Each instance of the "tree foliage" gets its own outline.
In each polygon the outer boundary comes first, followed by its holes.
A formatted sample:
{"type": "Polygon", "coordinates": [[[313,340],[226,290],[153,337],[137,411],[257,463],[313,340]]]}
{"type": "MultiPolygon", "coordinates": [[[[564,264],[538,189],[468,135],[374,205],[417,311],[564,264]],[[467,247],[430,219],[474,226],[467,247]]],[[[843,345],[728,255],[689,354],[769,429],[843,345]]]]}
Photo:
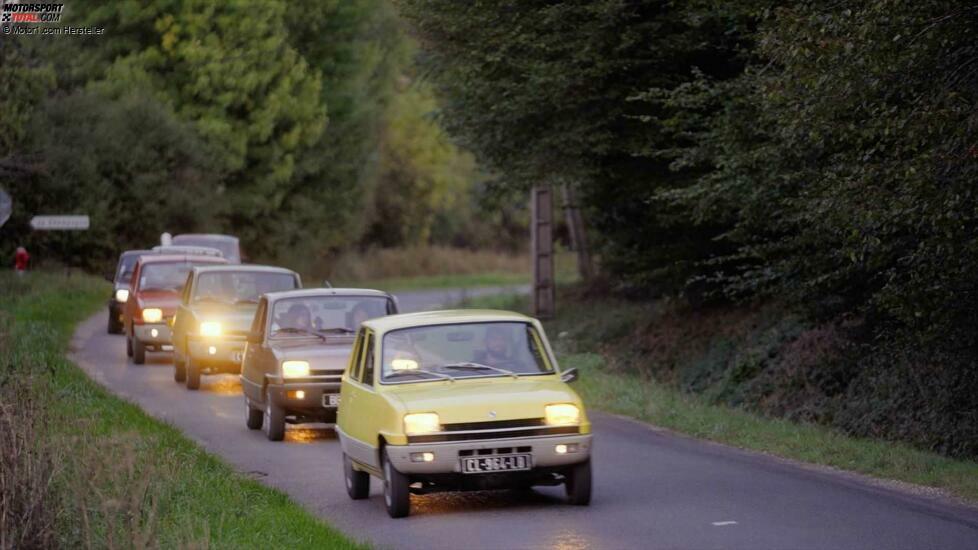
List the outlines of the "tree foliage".
{"type": "Polygon", "coordinates": [[[535,183],[575,183],[602,244],[602,267],[620,283],[648,290],[749,300],[776,298],[822,322],[839,322],[856,342],[868,345],[854,362],[873,376],[850,373],[853,419],[874,409],[872,427],[856,421],[860,433],[906,438],[952,452],[976,448],[972,432],[947,429],[974,414],[976,387],[972,373],[978,352],[974,342],[978,296],[972,279],[978,266],[978,201],[974,189],[978,168],[978,8],[949,0],[870,0],[838,3],[798,0],[791,2],[622,0],[537,2],[494,0],[470,2],[399,0],[429,52],[427,66],[445,97],[445,122],[514,189],[535,183]],[[908,380],[913,365],[928,375],[908,380]],[[940,396],[941,407],[927,403],[927,395],[940,396]]]}

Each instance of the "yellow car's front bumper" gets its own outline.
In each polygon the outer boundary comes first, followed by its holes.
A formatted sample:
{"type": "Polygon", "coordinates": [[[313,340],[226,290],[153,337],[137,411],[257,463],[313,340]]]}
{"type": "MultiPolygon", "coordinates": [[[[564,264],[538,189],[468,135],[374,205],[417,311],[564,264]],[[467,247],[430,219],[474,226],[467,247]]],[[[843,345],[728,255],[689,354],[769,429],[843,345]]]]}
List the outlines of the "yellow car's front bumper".
{"type": "Polygon", "coordinates": [[[472,456],[502,456],[515,453],[530,454],[532,468],[565,466],[585,461],[590,457],[592,442],[592,434],[570,434],[475,441],[459,441],[386,446],[387,454],[396,470],[406,474],[442,474],[461,473],[461,458],[472,456]],[[433,460],[426,462],[414,459],[420,453],[432,453],[433,460]],[[557,449],[561,444],[566,449],[575,449],[571,452],[558,453],[557,449]]]}

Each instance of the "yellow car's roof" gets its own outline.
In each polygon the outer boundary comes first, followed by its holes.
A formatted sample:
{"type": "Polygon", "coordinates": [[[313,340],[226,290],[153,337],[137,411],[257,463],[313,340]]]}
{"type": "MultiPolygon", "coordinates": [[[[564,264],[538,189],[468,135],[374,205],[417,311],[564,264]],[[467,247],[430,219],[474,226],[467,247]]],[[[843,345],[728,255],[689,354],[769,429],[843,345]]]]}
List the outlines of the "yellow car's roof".
{"type": "Polygon", "coordinates": [[[446,324],[492,322],[511,322],[536,323],[535,319],[522,314],[510,311],[481,309],[459,309],[400,314],[376,318],[364,322],[363,325],[380,333],[398,329],[446,324]]]}

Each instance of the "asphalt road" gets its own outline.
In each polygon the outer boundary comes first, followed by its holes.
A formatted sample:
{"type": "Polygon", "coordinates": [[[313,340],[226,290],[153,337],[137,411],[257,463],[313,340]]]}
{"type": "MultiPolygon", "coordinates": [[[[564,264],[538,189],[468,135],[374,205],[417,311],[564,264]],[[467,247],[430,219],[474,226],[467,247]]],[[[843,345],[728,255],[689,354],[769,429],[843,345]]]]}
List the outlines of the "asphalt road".
{"type": "MultiPolygon", "coordinates": [[[[176,426],[209,451],[221,456],[237,469],[291,495],[298,502],[352,537],[387,548],[522,548],[855,549],[978,549],[978,511],[925,492],[896,488],[853,475],[823,470],[684,437],[616,417],[593,413],[595,494],[590,507],[573,507],[562,503],[563,488],[540,488],[525,496],[507,491],[413,496],[411,517],[394,521],[386,515],[378,481],[373,480],[370,500],[350,501],[344,489],[339,444],[330,428],[289,427],[285,443],[269,443],[262,432],[247,430],[239,384],[235,376],[204,377],[200,391],[190,392],[173,382],[169,353],[148,353],[146,366],[128,364],[123,337],[105,334],[105,312],[79,325],[73,343],[73,358],[93,379],[152,414],[176,426]]],[[[436,308],[460,298],[458,292],[436,291],[399,294],[402,311],[436,308]]]]}

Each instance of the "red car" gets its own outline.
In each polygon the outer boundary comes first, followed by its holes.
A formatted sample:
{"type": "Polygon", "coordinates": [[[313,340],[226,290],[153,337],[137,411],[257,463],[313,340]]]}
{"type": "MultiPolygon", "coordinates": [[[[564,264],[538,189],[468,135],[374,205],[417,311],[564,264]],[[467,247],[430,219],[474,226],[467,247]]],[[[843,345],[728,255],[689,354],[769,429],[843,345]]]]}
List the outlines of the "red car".
{"type": "Polygon", "coordinates": [[[184,284],[191,269],[195,266],[228,264],[225,258],[196,255],[148,255],[140,257],[134,268],[130,284],[129,295],[123,311],[123,320],[127,343],[127,354],[135,364],[144,364],[146,350],[163,351],[172,350],[171,330],[169,322],[179,304],[184,284]]]}

